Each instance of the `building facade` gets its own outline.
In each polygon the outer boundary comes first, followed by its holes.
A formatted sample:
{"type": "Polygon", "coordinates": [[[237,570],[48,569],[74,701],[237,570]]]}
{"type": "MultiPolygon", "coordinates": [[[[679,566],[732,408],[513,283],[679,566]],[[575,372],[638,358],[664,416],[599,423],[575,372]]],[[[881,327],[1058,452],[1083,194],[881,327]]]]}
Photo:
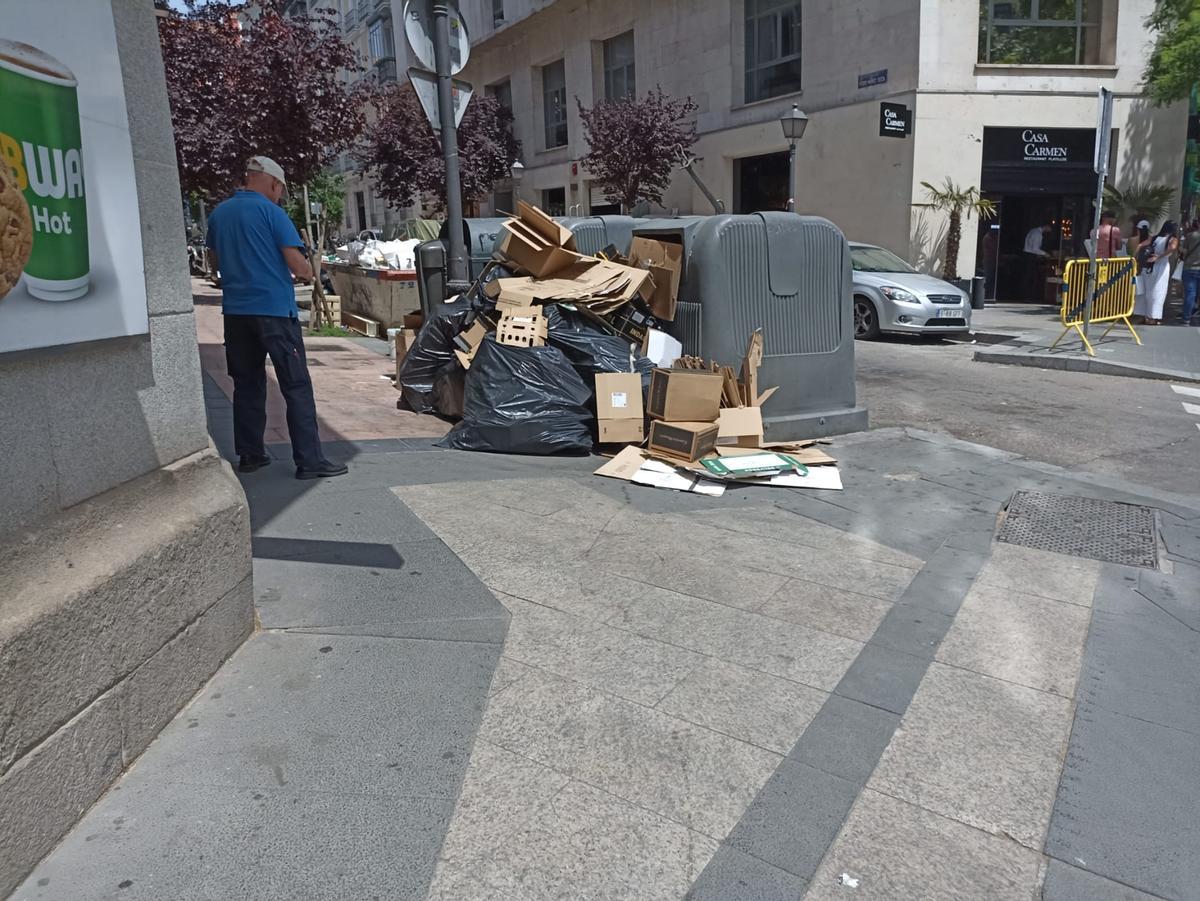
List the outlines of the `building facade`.
{"type": "MultiPolygon", "coordinates": [[[[461,9],[472,37],[472,54],[462,78],[510,105],[523,149],[520,181],[500,185],[481,213],[510,208],[516,196],[564,215],[615,212],[578,161],[587,151],[577,105],[658,87],[696,102],[698,174],[733,213],[782,208],[787,200],[787,146],[778,120],[797,103],[811,118],[797,149],[797,210],[831,218],[850,238],[885,245],[927,271],[940,266],[947,220],[929,208],[922,182],[975,185],[997,204],[1000,217],[988,227],[968,219],[958,269],[963,274],[990,269],[989,286],[997,296],[1016,299],[1021,290],[1020,258],[1024,236],[1043,219],[1054,224],[1045,246],[1057,258],[1081,254],[1096,184],[1091,172],[1099,87],[1115,91],[1110,178],[1121,187],[1145,181],[1179,185],[1185,158],[1186,105],[1155,109],[1142,97],[1139,82],[1153,40],[1142,24],[1154,0],[655,0],[462,0],[461,9]],[[893,134],[881,134],[887,103],[892,108],[893,134]]],[[[701,191],[680,172],[654,214],[712,212],[701,191]]]]}

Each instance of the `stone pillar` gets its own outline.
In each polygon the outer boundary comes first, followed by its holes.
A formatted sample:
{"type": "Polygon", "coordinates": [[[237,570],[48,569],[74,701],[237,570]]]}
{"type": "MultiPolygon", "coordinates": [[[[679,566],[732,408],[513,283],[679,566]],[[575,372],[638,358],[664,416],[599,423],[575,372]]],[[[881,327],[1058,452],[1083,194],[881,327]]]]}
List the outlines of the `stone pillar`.
{"type": "Polygon", "coordinates": [[[0,463],[5,469],[0,497],[0,896],[6,896],[251,632],[254,627],[248,513],[244,495],[228,464],[214,453],[206,428],[175,153],[152,0],[112,0],[133,150],[150,322],[149,335],[0,357],[0,463]]]}

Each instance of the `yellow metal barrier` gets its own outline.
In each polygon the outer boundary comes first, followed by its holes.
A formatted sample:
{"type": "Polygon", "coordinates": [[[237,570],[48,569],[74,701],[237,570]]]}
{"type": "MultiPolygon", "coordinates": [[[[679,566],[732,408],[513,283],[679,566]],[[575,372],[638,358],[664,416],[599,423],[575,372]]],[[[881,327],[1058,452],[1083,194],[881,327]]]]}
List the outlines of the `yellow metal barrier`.
{"type": "MultiPolygon", "coordinates": [[[[1090,323],[1111,323],[1101,337],[1105,337],[1118,324],[1123,322],[1138,344],[1142,344],[1129,319],[1135,304],[1134,259],[1130,257],[1097,258],[1096,292],[1091,312],[1090,323]]],[[[1084,258],[1068,260],[1063,275],[1062,298],[1060,315],[1064,330],[1050,347],[1054,348],[1072,329],[1077,332],[1089,355],[1095,356],[1095,351],[1084,332],[1083,327],[1087,295],[1087,273],[1090,259],[1084,258]]]]}

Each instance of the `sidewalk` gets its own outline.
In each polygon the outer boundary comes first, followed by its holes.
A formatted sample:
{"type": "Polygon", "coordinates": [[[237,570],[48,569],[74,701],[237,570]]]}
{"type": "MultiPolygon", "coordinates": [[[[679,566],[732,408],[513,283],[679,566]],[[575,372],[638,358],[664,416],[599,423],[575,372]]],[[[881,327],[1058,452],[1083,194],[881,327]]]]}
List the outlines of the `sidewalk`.
{"type": "Polygon", "coordinates": [[[1057,347],[1050,347],[1063,332],[1057,308],[1022,304],[993,304],[972,314],[972,329],[978,339],[988,342],[974,353],[975,360],[986,362],[1090,372],[1101,374],[1193,382],[1200,382],[1200,328],[1179,326],[1173,322],[1178,315],[1177,304],[1165,313],[1163,326],[1134,326],[1144,344],[1138,345],[1123,324],[1118,324],[1106,338],[1099,338],[1111,323],[1098,324],[1090,329],[1089,337],[1096,350],[1096,357],[1088,356],[1075,332],[1064,337],[1057,347]]]}
{"type": "MultiPolygon", "coordinates": [[[[441,451],[419,437],[348,441],[349,476],[305,484],[277,465],[244,478],[254,531],[255,593],[262,626],[13,896],[18,899],[433,899],[439,901],[842,899],[1189,899],[1200,877],[1194,811],[1200,800],[1195,660],[1200,653],[1200,501],[1072,473],[938,435],[893,428],[836,439],[845,492],[735,488],[711,499],[593,477],[596,458],[534,458],[441,451]],[[1096,512],[1124,537],[1107,545],[1099,533],[1085,550],[1121,558],[1146,526],[1125,504],[1150,506],[1162,548],[1158,569],[1065,555],[993,537],[1014,490],[1060,495],[1009,538],[1067,546],[1079,533],[1073,497],[1123,502],[1096,512]]],[[[210,392],[213,421],[229,416],[227,399],[210,392]]]]}

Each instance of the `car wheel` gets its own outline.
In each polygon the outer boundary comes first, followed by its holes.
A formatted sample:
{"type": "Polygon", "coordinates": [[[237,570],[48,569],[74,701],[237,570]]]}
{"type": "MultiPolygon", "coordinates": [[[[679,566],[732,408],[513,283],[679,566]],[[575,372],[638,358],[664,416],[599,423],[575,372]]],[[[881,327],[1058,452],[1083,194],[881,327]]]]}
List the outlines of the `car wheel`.
{"type": "Polygon", "coordinates": [[[878,314],[874,305],[868,298],[855,296],[854,301],[854,334],[856,339],[865,339],[872,340],[878,338],[881,333],[878,314]]]}

